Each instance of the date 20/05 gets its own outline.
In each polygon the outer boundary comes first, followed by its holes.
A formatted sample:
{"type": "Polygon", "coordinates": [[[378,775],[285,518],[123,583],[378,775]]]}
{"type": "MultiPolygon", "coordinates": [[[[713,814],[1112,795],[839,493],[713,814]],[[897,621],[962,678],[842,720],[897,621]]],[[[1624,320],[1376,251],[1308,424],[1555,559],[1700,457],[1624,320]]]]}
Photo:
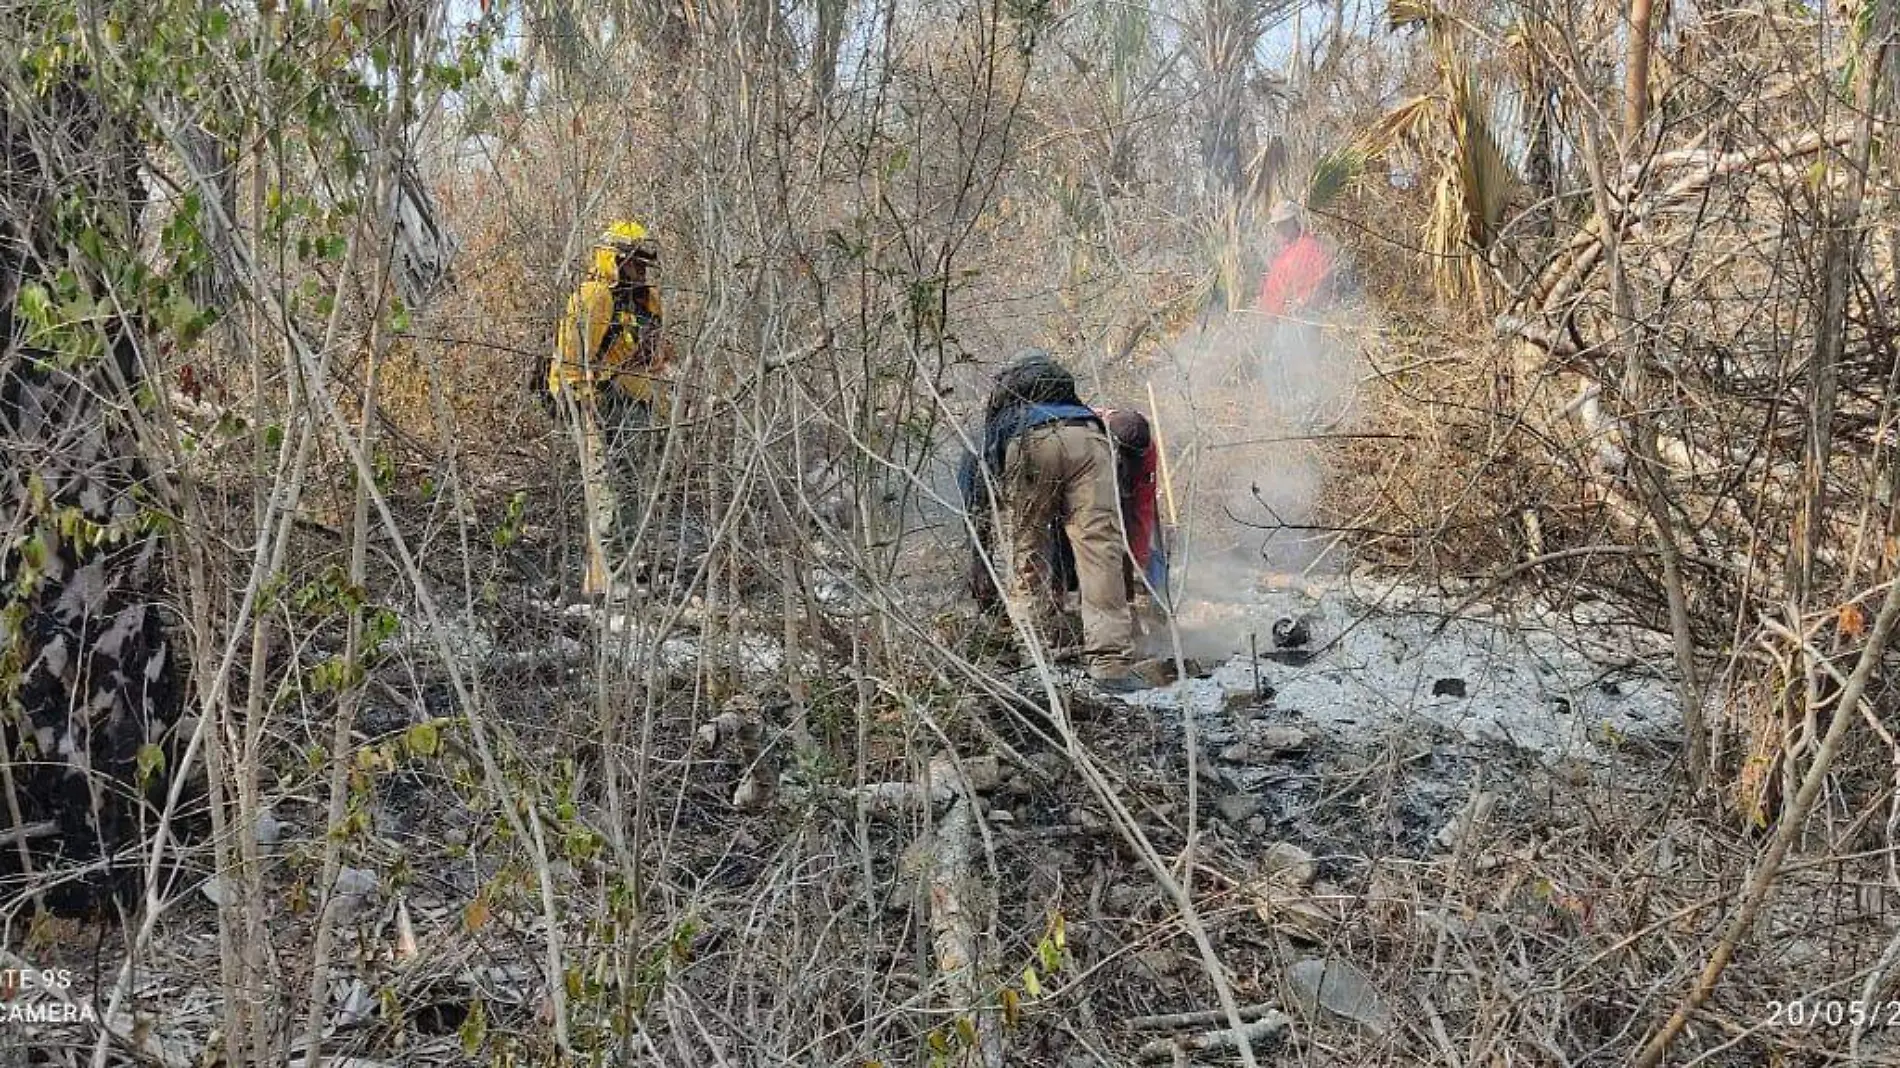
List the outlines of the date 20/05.
{"type": "Polygon", "coordinates": [[[1882,1027],[1900,1027],[1900,999],[1871,1001],[1836,999],[1772,1000],[1766,1003],[1767,1013],[1766,1026],[1787,1028],[1882,1027]]]}

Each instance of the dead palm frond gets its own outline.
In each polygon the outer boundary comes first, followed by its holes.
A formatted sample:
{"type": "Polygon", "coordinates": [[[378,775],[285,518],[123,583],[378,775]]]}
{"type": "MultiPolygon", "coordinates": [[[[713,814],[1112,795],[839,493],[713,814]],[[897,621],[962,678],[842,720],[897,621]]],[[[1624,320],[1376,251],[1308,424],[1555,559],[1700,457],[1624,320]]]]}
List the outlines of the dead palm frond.
{"type": "Polygon", "coordinates": [[[1477,102],[1468,76],[1459,83],[1452,102],[1453,147],[1463,199],[1464,232],[1473,248],[1487,249],[1496,235],[1514,177],[1484,109],[1477,102]]]}
{"type": "Polygon", "coordinates": [[[1385,115],[1366,137],[1372,145],[1386,146],[1396,143],[1416,143],[1429,139],[1431,126],[1437,121],[1443,103],[1435,94],[1423,94],[1405,101],[1395,107],[1385,115]]]}
{"type": "Polygon", "coordinates": [[[1367,156],[1407,151],[1426,163],[1433,200],[1420,242],[1433,261],[1434,287],[1444,300],[1483,296],[1486,276],[1482,256],[1497,235],[1515,176],[1491,114],[1481,102],[1468,68],[1453,39],[1453,22],[1428,0],[1390,0],[1387,21],[1395,29],[1421,25],[1426,28],[1437,69],[1438,88],[1399,103],[1368,132],[1362,143],[1367,156]]]}
{"type": "Polygon", "coordinates": [[[1391,32],[1415,26],[1425,26],[1428,30],[1437,31],[1443,26],[1445,16],[1442,10],[1428,0],[1389,0],[1387,7],[1387,25],[1391,32]]]}
{"type": "Polygon", "coordinates": [[[1258,207],[1264,208],[1276,200],[1285,184],[1290,164],[1290,151],[1283,136],[1275,135],[1265,141],[1248,164],[1245,177],[1249,201],[1258,207]]]}

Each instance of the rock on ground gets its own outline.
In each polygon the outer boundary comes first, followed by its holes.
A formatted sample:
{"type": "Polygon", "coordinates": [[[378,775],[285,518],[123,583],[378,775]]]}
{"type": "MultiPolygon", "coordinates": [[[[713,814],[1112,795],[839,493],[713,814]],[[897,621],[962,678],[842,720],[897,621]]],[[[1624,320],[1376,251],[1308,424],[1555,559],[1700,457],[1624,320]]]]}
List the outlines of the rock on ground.
{"type": "Polygon", "coordinates": [[[1392,1009],[1365,973],[1347,961],[1335,958],[1306,958],[1287,967],[1286,978],[1292,999],[1310,1016],[1330,1017],[1353,1024],[1375,1036],[1382,1036],[1394,1029],[1395,1021],[1392,1009]]]}

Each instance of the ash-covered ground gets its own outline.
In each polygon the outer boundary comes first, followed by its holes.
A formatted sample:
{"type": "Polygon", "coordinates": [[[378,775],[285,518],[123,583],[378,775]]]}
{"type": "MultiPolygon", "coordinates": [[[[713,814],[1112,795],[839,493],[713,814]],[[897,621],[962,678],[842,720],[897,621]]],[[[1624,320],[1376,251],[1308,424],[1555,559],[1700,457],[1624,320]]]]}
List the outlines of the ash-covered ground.
{"type": "Polygon", "coordinates": [[[1260,589],[1243,600],[1184,605],[1176,621],[1185,655],[1215,666],[1206,675],[1130,698],[1132,704],[1190,711],[1216,737],[1230,718],[1224,712],[1237,698],[1257,696],[1259,707],[1290,723],[1309,726],[1355,742],[1402,728],[1446,731],[1469,743],[1502,743],[1534,754],[1547,765],[1569,760],[1599,761],[1632,744],[1671,744],[1680,728],[1681,715],[1663,651],[1654,636],[1587,617],[1587,604],[1566,617],[1535,608],[1508,613],[1487,605],[1474,611],[1449,599],[1387,582],[1358,584],[1345,578],[1260,589]],[[1305,638],[1285,648],[1273,633],[1277,622],[1285,632],[1289,621],[1305,638]]]}

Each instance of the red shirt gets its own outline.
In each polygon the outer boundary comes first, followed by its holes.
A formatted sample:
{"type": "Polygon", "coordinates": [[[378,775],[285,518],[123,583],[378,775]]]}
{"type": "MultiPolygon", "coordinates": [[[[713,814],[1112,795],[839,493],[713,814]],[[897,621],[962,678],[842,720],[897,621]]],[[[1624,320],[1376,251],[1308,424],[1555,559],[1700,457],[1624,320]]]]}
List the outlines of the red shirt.
{"type": "Polygon", "coordinates": [[[1291,315],[1308,306],[1319,292],[1331,270],[1330,255],[1318,239],[1310,233],[1303,233],[1275,257],[1262,279],[1257,302],[1258,310],[1277,315],[1291,315]]]}

